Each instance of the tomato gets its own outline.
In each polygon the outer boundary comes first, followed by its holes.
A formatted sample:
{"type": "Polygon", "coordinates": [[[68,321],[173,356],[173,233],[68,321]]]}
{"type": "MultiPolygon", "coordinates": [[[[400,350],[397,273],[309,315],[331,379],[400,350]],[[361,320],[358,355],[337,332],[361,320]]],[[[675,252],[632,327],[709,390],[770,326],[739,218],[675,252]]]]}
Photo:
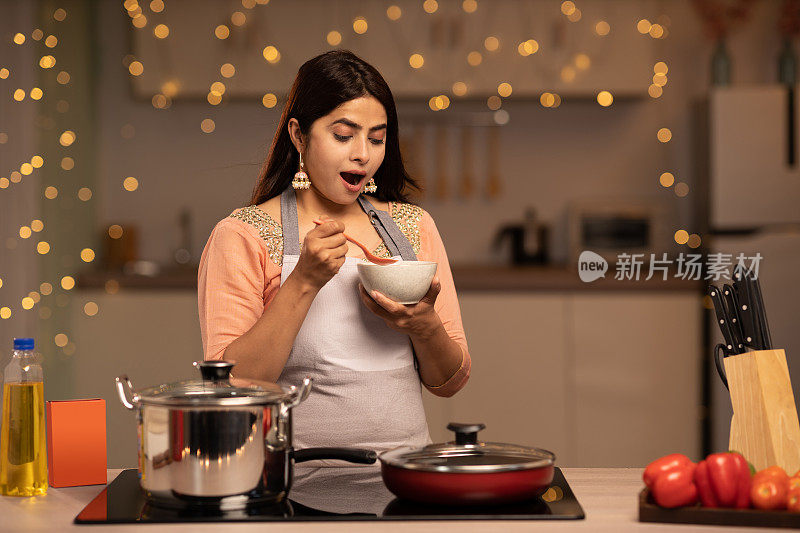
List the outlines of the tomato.
{"type": "Polygon", "coordinates": [[[788,493],[787,504],[787,510],[794,512],[800,512],[800,488],[796,488],[794,489],[790,489],[788,493]]]}
{"type": "Polygon", "coordinates": [[[789,490],[791,491],[791,490],[800,488],[800,477],[796,473],[795,475],[789,478],[788,485],[789,490]]]}
{"type": "Polygon", "coordinates": [[[765,476],[760,479],[753,481],[750,494],[752,503],[755,508],[763,510],[772,510],[783,509],[787,507],[788,487],[788,483],[781,481],[780,477],[765,476]]]}
{"type": "Polygon", "coordinates": [[[778,480],[783,483],[788,483],[789,477],[787,473],[780,466],[774,465],[767,468],[757,472],[753,477],[753,481],[755,482],[761,479],[774,478],[778,480]]]}

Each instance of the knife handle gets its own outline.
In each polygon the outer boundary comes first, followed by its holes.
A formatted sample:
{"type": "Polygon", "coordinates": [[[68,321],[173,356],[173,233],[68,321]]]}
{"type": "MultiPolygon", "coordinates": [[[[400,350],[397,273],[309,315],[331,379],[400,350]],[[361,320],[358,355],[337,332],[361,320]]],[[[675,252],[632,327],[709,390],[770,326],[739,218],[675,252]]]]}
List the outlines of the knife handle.
{"type": "Polygon", "coordinates": [[[725,343],[726,351],[728,355],[736,353],[735,349],[736,345],[726,314],[721,292],[715,285],[710,284],[707,290],[713,304],[718,325],[722,333],[725,343]]]}
{"type": "Polygon", "coordinates": [[[764,340],[759,317],[759,305],[753,280],[747,272],[744,274],[744,287],[747,294],[750,321],[752,322],[754,335],[754,343],[757,350],[764,350],[764,340]]]}
{"type": "Polygon", "coordinates": [[[728,284],[724,284],[721,290],[726,309],[726,313],[737,349],[737,353],[745,353],[744,336],[741,326],[741,321],[739,317],[738,308],[739,308],[733,286],[728,284]]]}
{"type": "Polygon", "coordinates": [[[738,266],[734,273],[735,280],[733,284],[737,305],[737,311],[741,328],[743,333],[743,340],[745,345],[754,349],[759,349],[753,317],[752,307],[747,289],[747,282],[742,271],[738,266]]]}
{"type": "Polygon", "coordinates": [[[756,300],[756,312],[759,322],[762,339],[763,349],[772,349],[772,342],[762,293],[761,288],[760,281],[754,276],[752,280],[752,284],[756,300]]]}

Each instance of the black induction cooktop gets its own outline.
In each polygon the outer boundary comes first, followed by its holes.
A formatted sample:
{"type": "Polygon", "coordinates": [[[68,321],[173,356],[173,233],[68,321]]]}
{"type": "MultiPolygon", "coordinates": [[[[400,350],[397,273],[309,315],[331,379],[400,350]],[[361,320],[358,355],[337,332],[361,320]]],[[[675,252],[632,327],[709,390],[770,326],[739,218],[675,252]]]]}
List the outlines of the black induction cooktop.
{"type": "Polygon", "coordinates": [[[541,497],[529,502],[499,506],[447,507],[421,504],[397,499],[387,491],[378,472],[375,478],[366,483],[308,486],[298,483],[290,493],[290,499],[277,503],[227,511],[193,508],[179,509],[160,507],[148,502],[140,488],[137,469],[124,470],[93,500],[75,518],[76,524],[121,523],[158,523],[228,521],[364,521],[387,520],[550,520],[583,519],[585,515],[560,469],[556,468],[553,482],[547,492],[541,497]]]}

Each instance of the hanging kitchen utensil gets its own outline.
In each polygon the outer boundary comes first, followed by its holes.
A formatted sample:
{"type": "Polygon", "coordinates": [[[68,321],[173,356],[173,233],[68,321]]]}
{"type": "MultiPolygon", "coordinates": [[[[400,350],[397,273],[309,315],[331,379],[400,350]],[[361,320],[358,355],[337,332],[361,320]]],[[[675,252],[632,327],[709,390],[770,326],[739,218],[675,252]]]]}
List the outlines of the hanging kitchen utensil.
{"type": "Polygon", "coordinates": [[[736,353],[743,353],[746,349],[744,343],[744,336],[741,327],[741,322],[738,311],[739,307],[735,295],[733,286],[729,284],[724,284],[721,290],[729,321],[729,324],[737,349],[736,353]]]}
{"type": "Polygon", "coordinates": [[[413,200],[418,201],[422,199],[426,194],[425,175],[421,161],[422,154],[420,150],[421,143],[420,138],[424,133],[424,126],[420,124],[414,126],[413,134],[401,134],[399,141],[403,162],[407,172],[415,181],[419,187],[419,190],[413,189],[409,191],[413,200]]]}
{"type": "Polygon", "coordinates": [[[292,409],[308,397],[312,382],[307,377],[299,388],[285,389],[275,384],[229,377],[234,363],[223,361],[205,361],[194,364],[200,369],[203,379],[166,384],[136,391],[125,374],[116,378],[116,385],[121,402],[129,409],[137,411],[139,443],[139,481],[148,499],[159,505],[170,507],[192,505],[224,509],[244,508],[251,505],[284,499],[291,488],[294,462],[325,458],[368,464],[375,463],[376,454],[371,450],[316,448],[295,451],[292,446],[292,409]]]}
{"type": "Polygon", "coordinates": [[[445,200],[448,195],[448,178],[447,174],[448,156],[446,126],[440,123],[436,129],[435,147],[436,183],[436,197],[440,200],[445,200]]]}
{"type": "Polygon", "coordinates": [[[432,504],[453,505],[475,505],[509,503],[532,500],[543,494],[553,480],[555,457],[553,453],[543,449],[500,443],[486,443],[478,441],[478,432],[485,428],[485,424],[464,424],[450,423],[447,428],[455,432],[455,441],[418,447],[403,446],[383,453],[379,456],[383,479],[388,489],[400,498],[432,504]]]}
{"type": "Polygon", "coordinates": [[[728,314],[723,301],[722,295],[718,287],[712,284],[709,284],[707,291],[712,301],[715,312],[717,323],[722,333],[725,343],[726,355],[732,355],[738,353],[736,350],[737,345],[730,327],[728,314]]]}
{"type": "Polygon", "coordinates": [[[414,133],[414,137],[412,143],[414,158],[414,167],[416,171],[421,188],[421,196],[426,196],[428,192],[428,184],[430,181],[428,178],[428,169],[425,150],[428,143],[424,142],[427,129],[423,123],[419,123],[415,128],[414,133]]]}
{"type": "Polygon", "coordinates": [[[486,184],[486,190],[487,196],[491,199],[497,198],[501,192],[502,185],[499,167],[499,126],[492,126],[488,128],[487,151],[487,174],[488,178],[486,184]]]}
{"type": "Polygon", "coordinates": [[[461,172],[461,182],[460,193],[463,198],[468,198],[472,195],[474,186],[472,142],[472,127],[468,125],[464,125],[461,129],[461,153],[462,157],[461,172]]]}

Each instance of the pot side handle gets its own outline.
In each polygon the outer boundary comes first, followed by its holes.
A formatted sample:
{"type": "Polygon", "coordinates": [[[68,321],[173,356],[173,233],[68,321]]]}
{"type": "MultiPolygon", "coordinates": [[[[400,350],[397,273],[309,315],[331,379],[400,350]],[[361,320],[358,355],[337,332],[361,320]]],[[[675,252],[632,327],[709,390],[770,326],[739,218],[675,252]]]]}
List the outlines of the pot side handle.
{"type": "Polygon", "coordinates": [[[313,382],[312,378],[306,377],[299,387],[292,386],[291,391],[291,398],[285,406],[287,409],[295,407],[307,399],[311,390],[313,382]]]}
{"type": "Polygon", "coordinates": [[[133,410],[136,402],[136,397],[131,383],[127,375],[122,375],[115,378],[116,386],[121,403],[129,410],[133,410]],[[129,400],[125,388],[132,398],[129,400]]]}

